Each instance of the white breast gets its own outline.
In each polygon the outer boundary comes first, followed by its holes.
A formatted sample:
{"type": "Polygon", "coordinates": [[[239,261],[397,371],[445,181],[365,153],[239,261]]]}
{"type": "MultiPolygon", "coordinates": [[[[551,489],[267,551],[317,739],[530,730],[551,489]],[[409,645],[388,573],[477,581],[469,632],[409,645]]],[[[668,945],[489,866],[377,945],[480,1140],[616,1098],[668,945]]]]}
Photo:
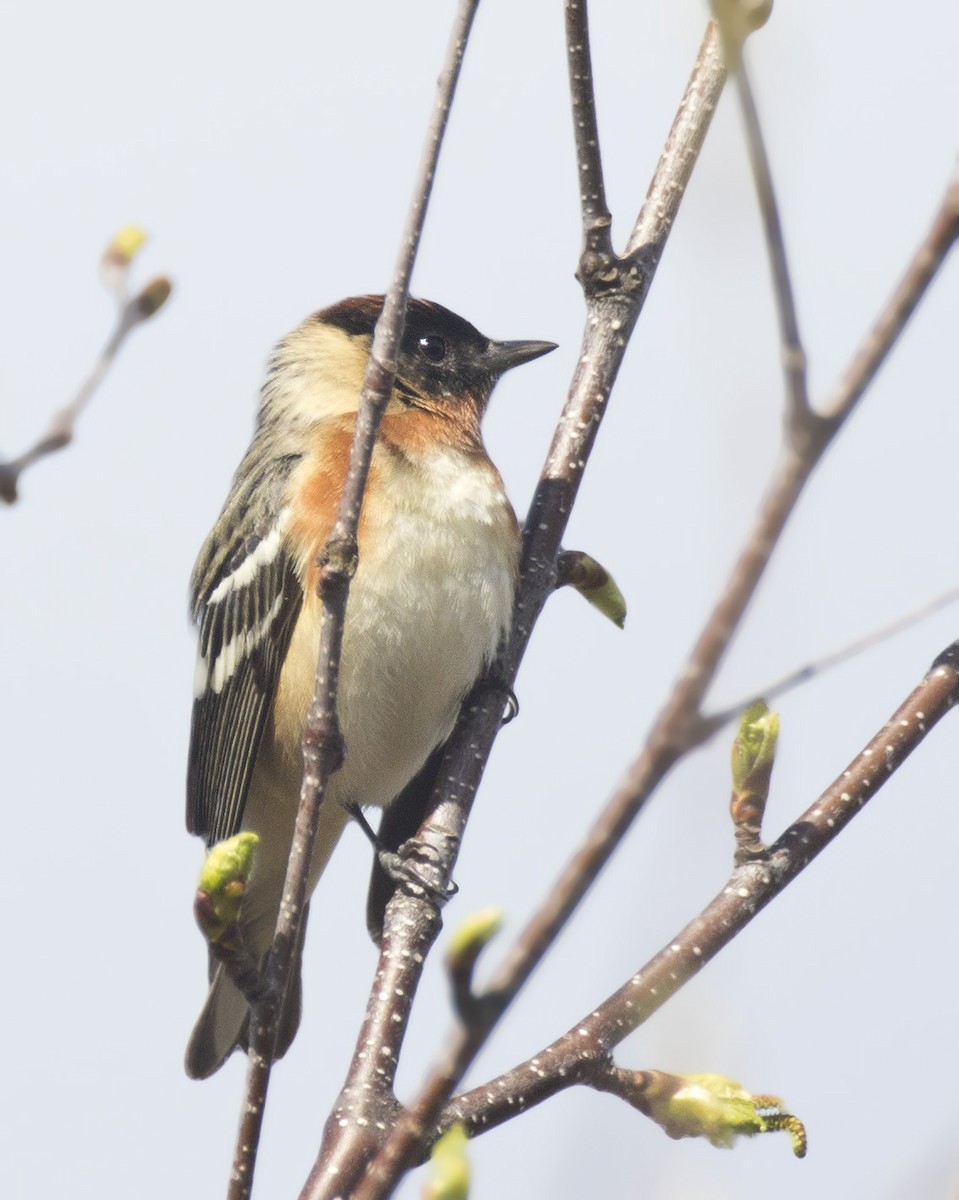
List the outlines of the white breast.
{"type": "MultiPolygon", "coordinates": [[[[338,798],[366,805],[385,805],[397,795],[452,728],[462,698],[493,656],[511,621],[516,575],[517,538],[515,520],[497,475],[488,464],[449,448],[431,452],[416,468],[379,450],[377,499],[365,503],[359,567],[350,589],[342,655],[338,706],[347,759],[332,784],[338,798]]],[[[289,661],[316,664],[319,624],[315,610],[301,618],[293,638],[309,641],[308,653],[291,653],[289,661]]],[[[285,670],[281,691],[293,686],[300,727],[312,696],[312,676],[294,681],[285,670]]]]}

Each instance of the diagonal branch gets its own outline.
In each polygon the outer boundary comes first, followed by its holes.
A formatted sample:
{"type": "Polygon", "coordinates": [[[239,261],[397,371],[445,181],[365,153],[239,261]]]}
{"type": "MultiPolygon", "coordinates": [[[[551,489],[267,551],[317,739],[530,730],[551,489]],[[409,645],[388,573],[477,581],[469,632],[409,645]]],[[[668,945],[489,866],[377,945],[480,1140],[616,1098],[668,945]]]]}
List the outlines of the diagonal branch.
{"type": "Polygon", "coordinates": [[[749,696],[723,709],[704,716],[703,720],[711,733],[740,718],[745,709],[760,699],[769,702],[801,685],[865,652],[921,622],[941,609],[959,601],[959,586],[947,590],[931,600],[848,643],[821,656],[756,690],[749,696]]]}
{"type": "Polygon", "coordinates": [[[743,56],[744,40],[755,27],[756,5],[746,0],[712,0],[712,9],[719,24],[725,57],[734,76],[750,164],[759,204],[773,284],[779,325],[782,363],[786,385],[788,419],[797,430],[813,421],[809,402],[805,355],[800,338],[798,318],[786,253],[782,226],[769,162],[752,87],[743,56]]]}
{"type": "Polygon", "coordinates": [[[928,673],[855,759],[767,851],[763,858],[736,868],[720,893],[636,974],[565,1033],[526,1062],[454,1099],[444,1110],[438,1126],[442,1129],[457,1121],[464,1121],[471,1136],[482,1133],[570,1086],[585,1083],[595,1086],[597,1067],[605,1070],[611,1051],[650,1017],[770,903],[845,827],[959,700],[959,641],[937,658],[928,673]]]}
{"type": "Polygon", "coordinates": [[[125,294],[119,296],[120,305],[114,329],[72,401],[54,414],[48,429],[33,445],[14,459],[0,463],[0,500],[12,505],[18,498],[18,485],[21,474],[29,467],[42,458],[66,447],[73,441],[76,422],[105,376],[130,333],[159,310],[169,297],[173,286],[164,276],[152,279],[137,295],[128,298],[125,294]]]}
{"type": "Polygon", "coordinates": [[[357,564],[357,531],[360,509],[379,422],[390,395],[395,373],[397,348],[402,336],[410,280],[452,100],[478,0],[461,0],[455,19],[394,275],[375,332],[364,380],[348,470],[332,536],[321,557],[318,590],[324,604],[314,697],[303,735],[304,774],[286,878],[275,933],[266,968],[270,993],[253,1011],[246,1084],[229,1191],[230,1200],[240,1200],[250,1194],[280,1014],[290,978],[293,955],[303,917],[307,879],[327,780],[342,762],[342,745],[335,706],[348,586],[357,564]]]}
{"type": "Polygon", "coordinates": [[[959,237],[959,168],[955,168],[940,206],[922,244],[913,257],[890,299],[865,337],[822,408],[823,419],[837,424],[845,421],[877,374],[930,286],[945,258],[959,237]]]}
{"type": "Polygon", "coordinates": [[[624,259],[637,261],[651,273],[658,264],[710,126],[712,117],[726,81],[726,70],[716,23],[709,22],[686,90],[675,117],[650,186],[624,251],[624,259]],[[663,187],[665,180],[674,184],[671,188],[663,187]]]}

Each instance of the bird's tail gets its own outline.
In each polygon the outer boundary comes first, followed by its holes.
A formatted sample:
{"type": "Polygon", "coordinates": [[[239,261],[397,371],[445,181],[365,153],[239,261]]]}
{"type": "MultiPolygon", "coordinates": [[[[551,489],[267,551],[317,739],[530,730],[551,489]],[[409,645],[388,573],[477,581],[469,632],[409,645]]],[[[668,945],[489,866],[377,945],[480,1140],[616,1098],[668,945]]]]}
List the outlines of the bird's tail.
{"type": "MultiPolygon", "coordinates": [[[[246,998],[221,965],[217,965],[213,974],[207,998],[190,1037],[185,1056],[185,1072],[193,1079],[204,1079],[216,1072],[236,1048],[248,1049],[250,1009],[246,998]]],[[[293,961],[290,983],[280,1019],[275,1058],[283,1057],[292,1042],[299,1026],[302,1007],[302,988],[301,975],[303,942],[309,909],[308,905],[305,910],[293,961]]]]}

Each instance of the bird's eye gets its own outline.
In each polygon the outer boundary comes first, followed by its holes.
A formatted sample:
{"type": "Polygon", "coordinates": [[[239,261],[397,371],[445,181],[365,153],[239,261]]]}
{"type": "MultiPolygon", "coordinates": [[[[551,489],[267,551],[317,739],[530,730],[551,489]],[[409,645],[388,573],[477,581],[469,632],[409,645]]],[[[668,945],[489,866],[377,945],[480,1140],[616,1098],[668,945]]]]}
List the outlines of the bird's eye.
{"type": "Polygon", "coordinates": [[[437,335],[427,335],[420,338],[418,344],[419,348],[426,358],[435,363],[441,362],[447,355],[447,345],[445,339],[437,335]]]}

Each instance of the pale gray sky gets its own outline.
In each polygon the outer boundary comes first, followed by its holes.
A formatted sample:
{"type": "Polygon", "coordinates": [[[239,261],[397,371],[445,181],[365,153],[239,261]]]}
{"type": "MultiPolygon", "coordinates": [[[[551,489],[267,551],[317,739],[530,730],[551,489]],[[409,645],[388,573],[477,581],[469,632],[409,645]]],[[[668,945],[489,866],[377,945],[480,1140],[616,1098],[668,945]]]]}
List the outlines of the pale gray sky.
{"type": "MultiPolygon", "coordinates": [[[[24,477],[20,506],[1,514],[7,567],[2,631],[6,956],[2,1187],[5,1196],[206,1197],[224,1194],[240,1097],[241,1059],[203,1085],[184,1078],[182,1049],[204,993],[204,950],[189,909],[201,848],[183,829],[183,777],[194,657],[185,603],[188,572],[250,434],[253,406],[270,346],[312,309],[387,284],[448,30],[449,4],[169,4],[157,9],[93,0],[82,6],[4,4],[0,60],[3,179],[1,449],[17,453],[71,393],[113,320],[95,260],[117,226],[137,221],[153,235],[138,271],[171,273],[177,289],[168,311],[135,335],[81,425],[77,444],[24,477]]],[[[722,1072],[782,1097],[808,1123],[810,1154],[798,1163],[781,1135],[720,1152],[703,1143],[675,1143],[615,1100],[583,1091],[567,1094],[474,1144],[475,1197],[645,1195],[657,1200],[946,1196],[956,1187],[955,726],[947,721],[828,853],[619,1053],[624,1066],[722,1072]]],[[[518,681],[522,716],[500,737],[461,859],[449,927],[479,906],[502,905],[510,937],[557,873],[638,745],[733,558],[770,468],[782,399],[767,270],[735,109],[724,99],[609,409],[567,538],[613,570],[631,606],[624,634],[567,593],[550,602],[518,681]]],[[[947,0],[781,1],[751,58],[780,196],[815,394],[824,393],[896,280],[931,216],[956,158],[958,8],[947,0]]],[[[487,420],[488,445],[523,513],[576,359],[583,307],[573,275],[580,236],[559,3],[485,1],[476,22],[413,289],[454,308],[495,338],[552,338],[561,350],[503,382],[487,420]]],[[[716,691],[725,702],[954,585],[959,266],[950,265],[804,499],[716,691]]],[[[623,982],[723,884],[731,861],[726,738],[674,772],[470,1076],[474,1084],[534,1052],[623,982]]],[[[256,1195],[295,1197],[313,1160],[324,1116],[343,1076],[374,960],[362,916],[369,850],[349,832],[316,898],[307,953],[305,1026],[272,1086],[256,1195]]],[[[609,193],[620,244],[643,195],[702,33],[703,5],[594,3],[594,51],[609,193]]],[[[782,701],[782,744],[766,828],[773,835],[833,779],[957,632],[953,609],[782,701]]],[[[400,1082],[409,1090],[449,1018],[444,978],[436,964],[428,971],[400,1082]]]]}

